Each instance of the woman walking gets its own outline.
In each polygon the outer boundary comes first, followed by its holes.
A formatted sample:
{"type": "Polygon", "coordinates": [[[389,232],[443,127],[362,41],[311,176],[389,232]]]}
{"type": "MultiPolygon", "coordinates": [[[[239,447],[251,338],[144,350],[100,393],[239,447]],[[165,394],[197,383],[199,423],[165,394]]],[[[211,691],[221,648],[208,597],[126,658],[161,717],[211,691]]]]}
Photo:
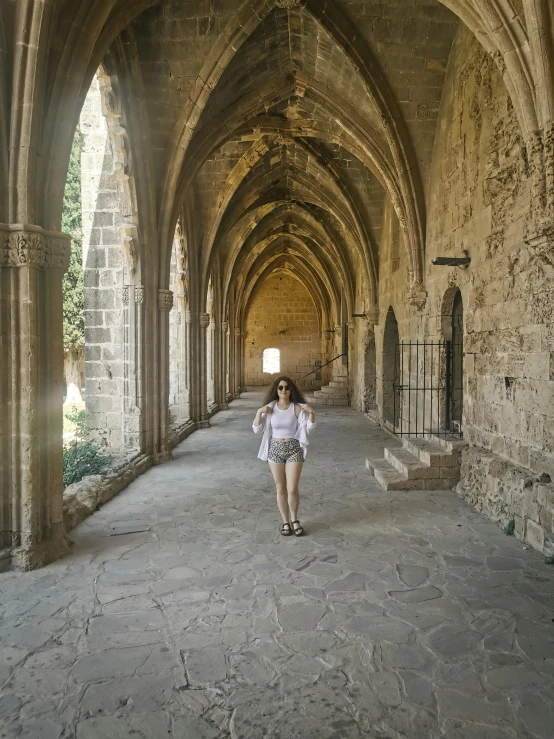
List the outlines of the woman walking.
{"type": "Polygon", "coordinates": [[[299,496],[298,485],[307,450],[308,443],[307,436],[315,429],[315,412],[306,402],[294,382],[286,376],[282,376],[275,380],[268,392],[264,405],[257,411],[253,424],[254,433],[264,433],[258,456],[262,461],[268,461],[276,486],[277,502],[283,523],[279,532],[284,536],[289,536],[293,533],[299,537],[305,532],[298,519],[299,496]]]}

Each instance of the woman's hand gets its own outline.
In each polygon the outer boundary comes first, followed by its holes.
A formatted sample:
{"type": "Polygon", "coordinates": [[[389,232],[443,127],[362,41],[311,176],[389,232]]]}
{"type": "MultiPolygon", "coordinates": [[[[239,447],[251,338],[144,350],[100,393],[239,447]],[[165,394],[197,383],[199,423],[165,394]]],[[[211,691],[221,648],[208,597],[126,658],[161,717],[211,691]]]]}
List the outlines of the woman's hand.
{"type": "Polygon", "coordinates": [[[307,404],[301,404],[301,408],[308,413],[311,414],[315,413],[314,409],[310,406],[307,404]]]}
{"type": "Polygon", "coordinates": [[[268,414],[272,412],[272,410],[271,406],[267,405],[262,407],[258,410],[258,413],[264,413],[268,414]]]}

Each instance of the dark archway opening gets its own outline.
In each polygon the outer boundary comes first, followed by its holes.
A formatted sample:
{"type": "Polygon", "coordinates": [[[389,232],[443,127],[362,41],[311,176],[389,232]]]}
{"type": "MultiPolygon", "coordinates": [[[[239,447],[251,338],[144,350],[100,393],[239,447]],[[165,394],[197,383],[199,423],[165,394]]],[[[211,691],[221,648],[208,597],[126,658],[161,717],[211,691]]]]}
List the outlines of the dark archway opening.
{"type": "Polygon", "coordinates": [[[452,341],[451,392],[450,415],[450,430],[454,432],[460,431],[462,427],[463,405],[463,307],[462,295],[459,288],[455,294],[453,302],[452,315],[452,341]]]}
{"type": "Polygon", "coordinates": [[[392,307],[389,307],[386,318],[383,345],[383,367],[382,372],[383,394],[383,417],[386,424],[394,430],[397,424],[396,416],[398,411],[398,404],[395,404],[394,391],[395,382],[399,376],[399,356],[398,352],[399,338],[398,324],[392,307]]]}

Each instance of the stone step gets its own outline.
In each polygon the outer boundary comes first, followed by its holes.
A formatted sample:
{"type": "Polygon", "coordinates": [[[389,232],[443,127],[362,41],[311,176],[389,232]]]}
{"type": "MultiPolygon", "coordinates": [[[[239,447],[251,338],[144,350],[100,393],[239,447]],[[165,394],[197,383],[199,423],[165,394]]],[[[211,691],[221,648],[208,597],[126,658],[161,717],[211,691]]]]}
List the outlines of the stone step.
{"type": "Polygon", "coordinates": [[[384,448],[384,459],[392,466],[407,480],[420,480],[440,477],[440,467],[436,466],[430,466],[423,464],[420,459],[412,454],[406,448],[384,448]]]}
{"type": "Polygon", "coordinates": [[[347,397],[347,395],[339,391],[335,393],[326,391],[325,387],[322,387],[321,390],[315,391],[314,394],[315,397],[324,399],[326,398],[330,399],[335,398],[340,398],[347,397]]]}
{"type": "Polygon", "coordinates": [[[328,386],[336,388],[346,388],[347,386],[347,382],[343,382],[335,380],[333,380],[328,383],[328,386]]]}
{"type": "Polygon", "coordinates": [[[327,401],[327,405],[342,406],[349,406],[349,402],[348,398],[329,398],[327,401]]]}
{"type": "Polygon", "coordinates": [[[348,377],[346,376],[337,376],[339,377],[334,377],[331,383],[329,384],[332,384],[332,382],[338,383],[341,385],[347,385],[348,383],[348,377]]]}
{"type": "Polygon", "coordinates": [[[314,396],[306,395],[304,396],[308,404],[315,404],[318,402],[316,398],[314,396]]]}
{"type": "Polygon", "coordinates": [[[385,491],[435,490],[451,490],[457,483],[456,478],[452,477],[420,478],[407,478],[394,466],[387,461],[382,459],[377,460],[371,459],[366,459],[366,467],[385,491]]]}
{"type": "Polygon", "coordinates": [[[322,386],[321,391],[332,397],[347,397],[348,393],[346,387],[338,387],[322,386]]]}
{"type": "Polygon", "coordinates": [[[407,480],[404,477],[399,471],[387,462],[382,459],[376,459],[366,458],[365,464],[367,469],[375,478],[380,485],[385,491],[400,490],[410,490],[413,486],[413,481],[407,480]]]}
{"type": "Polygon", "coordinates": [[[440,447],[446,452],[458,456],[468,443],[467,441],[458,437],[449,435],[443,436],[432,434],[426,434],[425,439],[440,447]]]}
{"type": "Polygon", "coordinates": [[[421,461],[421,463],[427,466],[450,467],[456,466],[458,461],[455,455],[447,452],[438,444],[434,441],[419,437],[406,437],[402,440],[404,448],[421,461]]]}

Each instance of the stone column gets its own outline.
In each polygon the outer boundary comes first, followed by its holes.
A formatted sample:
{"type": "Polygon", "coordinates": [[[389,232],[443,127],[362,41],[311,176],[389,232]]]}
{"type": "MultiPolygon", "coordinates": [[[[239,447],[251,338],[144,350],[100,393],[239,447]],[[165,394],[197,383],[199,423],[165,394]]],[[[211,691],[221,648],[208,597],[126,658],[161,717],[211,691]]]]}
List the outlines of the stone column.
{"type": "Polygon", "coordinates": [[[228,334],[229,324],[223,321],[221,325],[220,346],[219,354],[220,360],[218,365],[219,369],[218,388],[218,399],[221,410],[227,410],[229,406],[227,402],[228,384],[228,334]]]}
{"type": "Polygon", "coordinates": [[[0,541],[0,568],[7,566],[10,559],[15,566],[27,569],[43,565],[69,552],[69,546],[63,523],[62,484],[63,323],[62,276],[68,266],[71,244],[69,236],[56,232],[46,232],[35,225],[0,225],[0,397],[2,408],[0,416],[0,541]]]}
{"type": "Polygon", "coordinates": [[[130,284],[123,287],[124,335],[124,408],[122,433],[124,441],[124,447],[126,451],[143,449],[144,443],[142,436],[142,385],[143,375],[142,371],[143,357],[143,318],[145,290],[143,286],[130,284]]]}
{"type": "Polygon", "coordinates": [[[171,459],[171,451],[168,446],[169,418],[169,312],[173,306],[173,292],[166,289],[158,289],[158,333],[159,337],[158,354],[159,400],[160,405],[158,414],[159,422],[158,448],[155,457],[158,463],[171,459]]]}
{"type": "Polygon", "coordinates": [[[241,332],[239,327],[235,327],[233,332],[234,356],[234,386],[233,390],[236,394],[241,392],[241,368],[242,364],[241,351],[241,332]]]}
{"type": "Polygon", "coordinates": [[[218,402],[218,391],[217,362],[217,354],[219,346],[218,338],[215,329],[215,322],[209,313],[210,318],[210,322],[207,329],[206,344],[207,348],[206,373],[206,383],[207,403],[208,411],[214,408],[212,406],[218,402]]]}
{"type": "Polygon", "coordinates": [[[202,312],[198,314],[198,325],[199,327],[197,349],[198,348],[199,371],[198,378],[198,422],[201,427],[209,426],[207,406],[207,374],[208,370],[207,361],[207,332],[211,318],[209,313],[202,312]]]}

